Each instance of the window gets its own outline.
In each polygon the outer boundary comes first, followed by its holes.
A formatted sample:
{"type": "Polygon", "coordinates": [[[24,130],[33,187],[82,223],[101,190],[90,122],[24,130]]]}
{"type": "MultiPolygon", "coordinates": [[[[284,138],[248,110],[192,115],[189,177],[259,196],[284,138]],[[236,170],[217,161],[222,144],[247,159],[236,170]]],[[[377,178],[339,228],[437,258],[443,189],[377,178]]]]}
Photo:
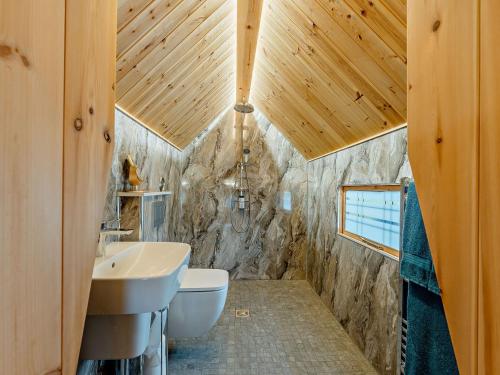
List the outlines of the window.
{"type": "Polygon", "coordinates": [[[400,206],[401,200],[400,185],[351,185],[353,186],[342,186],[340,196],[341,200],[340,204],[339,221],[339,234],[376,250],[388,253],[397,257],[399,256],[400,226],[400,206]]]}

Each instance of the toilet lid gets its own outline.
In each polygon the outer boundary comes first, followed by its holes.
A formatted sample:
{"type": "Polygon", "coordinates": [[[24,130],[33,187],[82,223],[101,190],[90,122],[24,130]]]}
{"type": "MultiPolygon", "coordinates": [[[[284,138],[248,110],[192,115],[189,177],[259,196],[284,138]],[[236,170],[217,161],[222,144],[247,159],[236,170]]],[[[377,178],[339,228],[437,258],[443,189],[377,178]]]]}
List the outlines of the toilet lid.
{"type": "Polygon", "coordinates": [[[229,278],[228,276],[228,272],[224,270],[214,269],[188,269],[184,277],[180,287],[179,292],[188,291],[215,291],[223,289],[227,287],[229,278]]]}

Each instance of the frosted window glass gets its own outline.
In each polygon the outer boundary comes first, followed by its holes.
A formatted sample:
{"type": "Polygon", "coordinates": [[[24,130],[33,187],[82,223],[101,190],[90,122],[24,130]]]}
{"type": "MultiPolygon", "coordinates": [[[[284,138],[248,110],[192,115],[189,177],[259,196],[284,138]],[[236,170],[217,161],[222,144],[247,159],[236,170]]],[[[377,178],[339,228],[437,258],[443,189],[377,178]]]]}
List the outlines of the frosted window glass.
{"type": "Polygon", "coordinates": [[[394,249],[399,250],[400,230],[400,191],[381,191],[347,190],[345,193],[345,217],[344,230],[370,240],[394,249]]]}

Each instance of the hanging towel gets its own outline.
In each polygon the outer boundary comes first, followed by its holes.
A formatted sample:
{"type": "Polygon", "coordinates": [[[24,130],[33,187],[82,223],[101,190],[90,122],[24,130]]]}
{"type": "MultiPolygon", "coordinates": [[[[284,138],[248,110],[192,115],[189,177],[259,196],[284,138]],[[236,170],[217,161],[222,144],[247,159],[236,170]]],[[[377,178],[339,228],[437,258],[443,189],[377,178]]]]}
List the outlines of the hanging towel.
{"type": "Polygon", "coordinates": [[[440,290],[433,265],[429,246],[422,217],[414,183],[412,181],[408,188],[404,220],[403,239],[403,252],[400,272],[402,277],[435,293],[440,295],[440,290]]]}
{"type": "Polygon", "coordinates": [[[407,320],[408,324],[405,375],[436,375],[459,374],[443,307],[440,291],[435,272],[414,183],[412,181],[408,189],[404,221],[402,255],[400,272],[402,277],[408,280],[409,284],[407,302],[407,320]]]}

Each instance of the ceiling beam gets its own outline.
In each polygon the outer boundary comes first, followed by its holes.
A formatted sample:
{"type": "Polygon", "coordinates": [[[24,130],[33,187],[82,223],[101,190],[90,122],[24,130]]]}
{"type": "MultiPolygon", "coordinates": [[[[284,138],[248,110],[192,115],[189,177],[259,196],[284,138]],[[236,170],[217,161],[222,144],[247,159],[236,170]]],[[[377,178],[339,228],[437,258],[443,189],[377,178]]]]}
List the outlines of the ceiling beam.
{"type": "Polygon", "coordinates": [[[263,0],[238,0],[237,5],[237,61],[236,102],[248,102],[256,51],[257,40],[262,10],[263,0]]]}

